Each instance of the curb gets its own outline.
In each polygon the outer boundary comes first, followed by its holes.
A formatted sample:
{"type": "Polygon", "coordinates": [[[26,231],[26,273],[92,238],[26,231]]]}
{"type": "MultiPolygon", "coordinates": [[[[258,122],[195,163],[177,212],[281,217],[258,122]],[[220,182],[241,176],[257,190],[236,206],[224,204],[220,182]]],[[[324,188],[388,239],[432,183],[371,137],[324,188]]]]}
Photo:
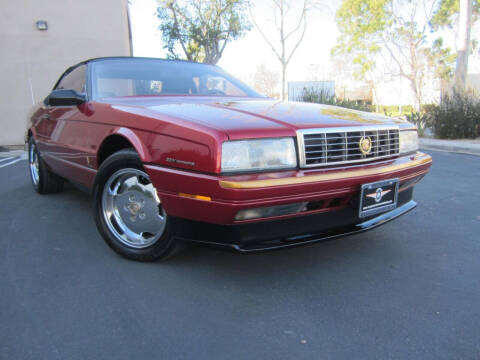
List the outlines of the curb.
{"type": "Polygon", "coordinates": [[[463,144],[456,141],[443,140],[429,139],[420,139],[420,149],[439,151],[456,153],[472,155],[476,156],[480,156],[480,144],[468,143],[463,144]]]}
{"type": "Polygon", "coordinates": [[[480,156],[480,152],[471,152],[462,148],[455,148],[436,146],[425,146],[421,145],[420,148],[427,151],[429,150],[443,152],[461,154],[465,155],[480,156]]]}

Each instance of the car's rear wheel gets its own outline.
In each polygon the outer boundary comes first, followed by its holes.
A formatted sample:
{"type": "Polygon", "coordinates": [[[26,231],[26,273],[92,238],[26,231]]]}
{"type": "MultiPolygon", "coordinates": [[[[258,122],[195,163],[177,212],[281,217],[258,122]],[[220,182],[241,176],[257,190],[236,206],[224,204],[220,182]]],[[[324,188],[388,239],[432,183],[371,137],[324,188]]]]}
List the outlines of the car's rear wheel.
{"type": "Polygon", "coordinates": [[[169,257],[178,249],[178,245],[173,236],[167,215],[153,185],[143,167],[137,153],[131,149],[125,149],[112,155],[104,161],[99,170],[95,184],[94,195],[95,216],[98,229],[109,246],[115,251],[128,258],[141,261],[151,261],[169,257]]]}
{"type": "Polygon", "coordinates": [[[32,137],[29,139],[28,148],[29,172],[32,184],[34,188],[38,193],[43,194],[58,192],[62,190],[64,184],[64,180],[55,174],[50,171],[47,166],[42,159],[38,150],[35,140],[32,137]]]}

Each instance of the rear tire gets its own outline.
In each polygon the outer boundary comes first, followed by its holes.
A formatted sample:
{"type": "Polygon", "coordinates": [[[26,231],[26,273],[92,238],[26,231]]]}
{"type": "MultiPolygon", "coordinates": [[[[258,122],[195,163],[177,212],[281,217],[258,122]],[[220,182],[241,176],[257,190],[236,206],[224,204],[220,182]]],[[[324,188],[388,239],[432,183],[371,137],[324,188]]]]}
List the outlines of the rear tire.
{"type": "Polygon", "coordinates": [[[28,147],[29,172],[33,187],[39,194],[46,194],[58,192],[63,190],[64,180],[49,170],[47,166],[40,155],[33,137],[29,138],[28,147]]]}
{"type": "Polygon", "coordinates": [[[170,258],[180,248],[178,243],[174,238],[169,219],[144,168],[138,155],[133,149],[127,149],[116,152],[106,159],[99,168],[95,182],[93,196],[96,225],[105,242],[116,252],[127,258],[144,262],[170,258]]]}

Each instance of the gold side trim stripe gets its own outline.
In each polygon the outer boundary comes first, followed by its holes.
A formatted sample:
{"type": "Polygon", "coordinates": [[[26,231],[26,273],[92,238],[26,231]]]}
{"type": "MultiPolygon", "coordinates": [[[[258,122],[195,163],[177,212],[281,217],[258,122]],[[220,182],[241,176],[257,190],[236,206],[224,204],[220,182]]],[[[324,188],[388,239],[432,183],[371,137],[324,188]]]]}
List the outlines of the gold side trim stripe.
{"type": "Polygon", "coordinates": [[[228,189],[246,189],[272,187],[276,186],[300,184],[323,181],[346,179],[364,176],[389,173],[390,172],[402,170],[413,167],[433,162],[430,156],[421,153],[417,154],[415,159],[402,164],[392,165],[378,168],[374,168],[322,174],[299,177],[294,177],[275,179],[254,180],[244,181],[234,181],[220,180],[219,183],[221,187],[228,189]]]}

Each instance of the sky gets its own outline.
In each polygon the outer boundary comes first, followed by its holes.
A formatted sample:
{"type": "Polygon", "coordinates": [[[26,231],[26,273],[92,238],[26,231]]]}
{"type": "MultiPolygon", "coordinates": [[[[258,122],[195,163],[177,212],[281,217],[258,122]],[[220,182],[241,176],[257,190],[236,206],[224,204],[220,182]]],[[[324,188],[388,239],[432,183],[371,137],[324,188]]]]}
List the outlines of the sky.
{"type": "MultiPolygon", "coordinates": [[[[340,4],[340,0],[328,0],[321,10],[309,10],[307,21],[307,31],[302,42],[293,56],[287,70],[287,81],[322,80],[329,80],[329,72],[331,67],[330,56],[331,48],[335,45],[338,34],[334,18],[336,10],[340,4]]],[[[257,29],[253,26],[243,39],[233,41],[227,45],[218,65],[239,79],[248,80],[260,64],[265,63],[271,70],[276,71],[280,75],[280,63],[257,29]]],[[[157,0],[131,0],[130,14],[132,29],[133,56],[165,57],[166,54],[162,47],[161,34],[158,28],[159,22],[155,15],[157,4],[157,0]]],[[[269,39],[279,39],[274,29],[271,0],[254,0],[252,11],[255,20],[269,39]]],[[[293,27],[300,12],[301,1],[293,1],[293,6],[290,12],[289,22],[293,27]]],[[[291,49],[295,44],[293,40],[287,49],[291,49]]],[[[279,49],[280,42],[276,42],[279,49]]]]}

